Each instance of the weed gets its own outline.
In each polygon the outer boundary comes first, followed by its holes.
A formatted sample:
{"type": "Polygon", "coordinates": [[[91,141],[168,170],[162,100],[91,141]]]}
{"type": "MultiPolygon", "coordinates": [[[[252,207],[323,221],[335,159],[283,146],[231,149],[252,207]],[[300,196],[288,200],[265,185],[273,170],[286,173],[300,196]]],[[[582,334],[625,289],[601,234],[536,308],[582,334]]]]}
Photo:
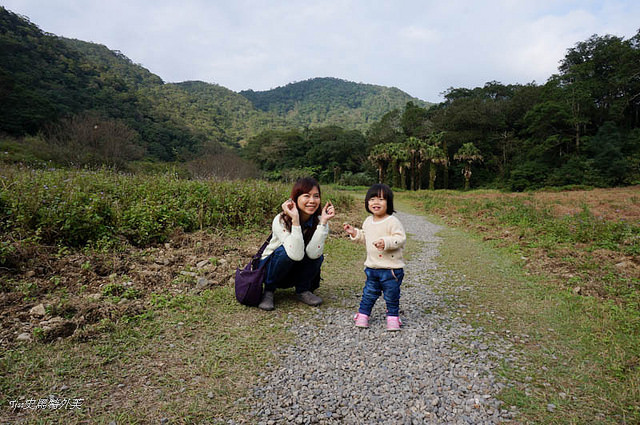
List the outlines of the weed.
{"type": "Polygon", "coordinates": [[[120,296],[124,293],[126,289],[125,288],[122,284],[118,283],[110,283],[106,285],[105,285],[101,293],[105,296],[120,296]]]}

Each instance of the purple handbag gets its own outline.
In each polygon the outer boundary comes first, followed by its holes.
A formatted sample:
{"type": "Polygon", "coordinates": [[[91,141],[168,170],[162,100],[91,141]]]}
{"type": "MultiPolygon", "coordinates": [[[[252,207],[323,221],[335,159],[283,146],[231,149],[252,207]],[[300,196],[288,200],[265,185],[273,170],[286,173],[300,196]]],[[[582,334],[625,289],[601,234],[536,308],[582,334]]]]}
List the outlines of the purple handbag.
{"type": "Polygon", "coordinates": [[[270,241],[272,236],[271,234],[250,261],[243,269],[237,268],[235,276],[235,293],[237,301],[243,305],[252,306],[257,306],[260,302],[262,297],[265,268],[266,263],[259,267],[260,259],[264,250],[270,241]]]}

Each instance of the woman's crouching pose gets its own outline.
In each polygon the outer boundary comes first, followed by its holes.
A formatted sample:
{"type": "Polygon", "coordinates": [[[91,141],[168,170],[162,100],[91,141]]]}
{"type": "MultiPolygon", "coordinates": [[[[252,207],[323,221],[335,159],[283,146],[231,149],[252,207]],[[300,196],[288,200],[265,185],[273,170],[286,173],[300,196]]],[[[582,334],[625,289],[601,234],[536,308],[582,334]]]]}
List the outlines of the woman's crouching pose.
{"type": "Polygon", "coordinates": [[[335,209],[329,201],[321,208],[321,195],[319,183],[314,178],[303,178],[298,180],[292,188],[291,197],[281,205],[283,212],[275,217],[272,224],[272,237],[261,258],[261,264],[266,263],[265,270],[264,295],[258,307],[264,310],[274,310],[274,294],[277,288],[288,288],[295,287],[296,296],[301,302],[313,306],[321,305],[323,299],[313,293],[319,287],[324,245],[329,232],[328,221],[335,216],[335,209]]]}

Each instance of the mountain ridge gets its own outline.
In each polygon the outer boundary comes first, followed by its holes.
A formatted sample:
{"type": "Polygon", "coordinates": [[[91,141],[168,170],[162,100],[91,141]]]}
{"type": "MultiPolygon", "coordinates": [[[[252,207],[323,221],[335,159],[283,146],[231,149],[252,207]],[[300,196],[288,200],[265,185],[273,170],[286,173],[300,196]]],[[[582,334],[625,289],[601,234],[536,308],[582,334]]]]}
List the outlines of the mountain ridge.
{"type": "Polygon", "coordinates": [[[332,77],[317,77],[265,91],[244,90],[237,92],[217,84],[201,81],[166,82],[143,65],[136,63],[119,51],[98,43],[62,37],[44,32],[27,18],[0,7],[0,84],[7,94],[0,105],[4,118],[0,118],[0,131],[13,135],[35,134],[65,117],[87,111],[96,111],[107,118],[123,120],[139,134],[146,149],[159,159],[172,160],[181,151],[195,152],[204,144],[219,144],[237,148],[241,146],[241,142],[265,130],[318,127],[335,125],[365,132],[371,124],[393,109],[403,109],[408,101],[423,105],[427,103],[396,88],[353,82],[332,77]]]}

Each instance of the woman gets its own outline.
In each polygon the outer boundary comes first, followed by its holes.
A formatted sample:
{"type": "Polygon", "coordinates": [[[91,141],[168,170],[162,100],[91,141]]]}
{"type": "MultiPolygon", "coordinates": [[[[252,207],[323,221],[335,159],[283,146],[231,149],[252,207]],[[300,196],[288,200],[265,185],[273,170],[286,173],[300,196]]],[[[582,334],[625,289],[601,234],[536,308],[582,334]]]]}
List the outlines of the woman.
{"type": "Polygon", "coordinates": [[[312,306],[319,306],[323,300],[312,292],[319,287],[321,265],[323,261],[323,249],[329,230],[327,222],[335,216],[335,209],[329,201],[321,209],[321,194],[318,182],[312,178],[301,178],[293,186],[290,198],[282,204],[282,212],[275,217],[272,224],[272,237],[261,258],[261,265],[265,263],[265,289],[259,308],[266,310],[274,310],[274,293],[277,288],[286,288],[295,287],[296,296],[299,301],[312,306]]]}

